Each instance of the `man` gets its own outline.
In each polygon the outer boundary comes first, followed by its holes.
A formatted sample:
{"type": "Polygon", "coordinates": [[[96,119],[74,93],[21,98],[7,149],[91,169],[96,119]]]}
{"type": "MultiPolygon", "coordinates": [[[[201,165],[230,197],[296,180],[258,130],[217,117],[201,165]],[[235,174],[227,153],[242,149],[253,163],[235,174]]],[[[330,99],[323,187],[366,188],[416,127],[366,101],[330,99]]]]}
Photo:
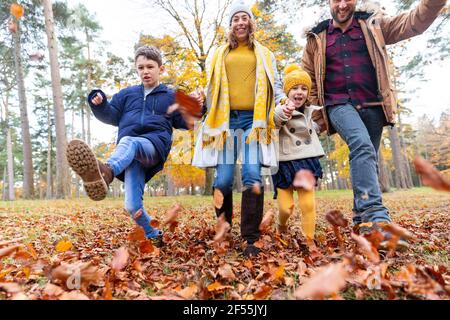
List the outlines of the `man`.
{"type": "MultiPolygon", "coordinates": [[[[432,23],[446,4],[446,0],[422,0],[414,10],[390,18],[379,11],[368,9],[356,10],[357,0],[329,0],[332,19],[323,21],[307,33],[307,42],[302,61],[303,67],[310,75],[313,82],[310,101],[314,104],[324,106],[316,120],[323,130],[327,130],[328,134],[338,133],[347,144],[350,150],[350,169],[354,196],[353,221],[358,232],[365,232],[377,229],[391,222],[387,208],[383,205],[378,179],[377,157],[383,126],[395,124],[397,111],[395,89],[391,81],[386,45],[393,44],[423,33],[432,23]]],[[[406,246],[406,242],[401,242],[400,246],[406,246]]]]}

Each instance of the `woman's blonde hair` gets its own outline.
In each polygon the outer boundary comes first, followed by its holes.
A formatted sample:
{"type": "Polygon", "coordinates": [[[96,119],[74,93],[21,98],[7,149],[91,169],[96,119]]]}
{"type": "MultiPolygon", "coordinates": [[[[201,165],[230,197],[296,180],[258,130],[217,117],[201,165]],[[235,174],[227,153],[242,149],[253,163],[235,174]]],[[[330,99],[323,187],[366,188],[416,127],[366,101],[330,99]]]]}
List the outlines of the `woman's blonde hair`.
{"type": "MultiPolygon", "coordinates": [[[[249,19],[249,30],[248,41],[248,45],[251,50],[252,48],[253,50],[255,37],[254,36],[256,29],[256,24],[254,20],[253,19],[249,19]]],[[[231,26],[227,37],[230,48],[233,49],[237,48],[239,43],[237,38],[232,29],[231,26]]]]}

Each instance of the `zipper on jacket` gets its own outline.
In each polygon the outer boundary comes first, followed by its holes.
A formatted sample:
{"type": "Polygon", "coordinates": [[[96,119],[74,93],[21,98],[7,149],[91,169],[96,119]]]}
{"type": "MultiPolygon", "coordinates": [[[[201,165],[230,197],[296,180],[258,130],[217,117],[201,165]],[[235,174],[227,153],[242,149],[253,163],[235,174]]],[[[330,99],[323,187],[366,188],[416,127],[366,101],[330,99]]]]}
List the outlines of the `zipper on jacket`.
{"type": "Polygon", "coordinates": [[[145,90],[144,86],[142,86],[143,94],[143,105],[142,109],[140,123],[142,127],[143,125],[144,116],[145,112],[146,102],[146,97],[145,90]]]}

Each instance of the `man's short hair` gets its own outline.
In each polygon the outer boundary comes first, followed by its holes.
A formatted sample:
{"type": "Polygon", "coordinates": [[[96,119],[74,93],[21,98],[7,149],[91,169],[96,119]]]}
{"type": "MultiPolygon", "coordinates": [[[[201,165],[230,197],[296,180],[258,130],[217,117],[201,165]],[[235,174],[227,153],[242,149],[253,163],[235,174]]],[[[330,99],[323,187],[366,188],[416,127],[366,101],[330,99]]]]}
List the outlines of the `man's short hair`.
{"type": "Polygon", "coordinates": [[[135,53],[135,61],[136,63],[138,56],[143,56],[148,59],[157,62],[158,66],[162,66],[162,57],[161,53],[158,48],[157,48],[153,46],[149,46],[145,45],[138,48],[135,53]]]}

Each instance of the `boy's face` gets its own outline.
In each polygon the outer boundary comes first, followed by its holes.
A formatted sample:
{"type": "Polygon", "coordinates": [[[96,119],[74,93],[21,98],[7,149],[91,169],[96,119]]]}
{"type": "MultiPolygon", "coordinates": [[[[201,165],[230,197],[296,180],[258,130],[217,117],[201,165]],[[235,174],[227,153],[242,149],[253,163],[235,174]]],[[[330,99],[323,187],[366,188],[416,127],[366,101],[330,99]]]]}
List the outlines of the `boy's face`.
{"type": "Polygon", "coordinates": [[[145,87],[154,87],[159,84],[160,76],[164,70],[164,66],[158,66],[158,64],[155,60],[148,59],[144,56],[139,56],[136,60],[136,69],[139,76],[141,80],[145,87]]]}
{"type": "Polygon", "coordinates": [[[302,106],[306,102],[308,95],[308,87],[304,85],[295,85],[288,93],[288,98],[294,103],[296,108],[298,108],[302,106]]]}

